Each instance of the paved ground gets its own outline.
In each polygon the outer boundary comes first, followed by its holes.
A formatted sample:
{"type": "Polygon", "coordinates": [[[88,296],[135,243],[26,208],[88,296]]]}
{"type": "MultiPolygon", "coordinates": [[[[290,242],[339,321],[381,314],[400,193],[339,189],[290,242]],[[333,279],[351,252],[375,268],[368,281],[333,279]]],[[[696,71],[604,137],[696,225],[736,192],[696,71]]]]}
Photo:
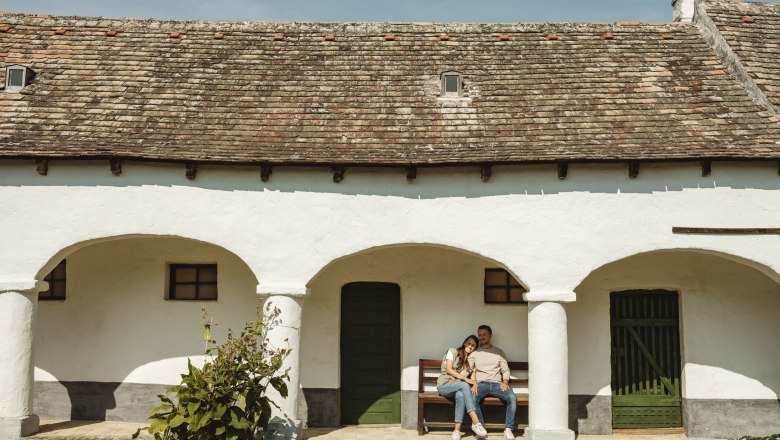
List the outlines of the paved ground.
{"type": "MultiPolygon", "coordinates": [[[[26,439],[35,440],[127,440],[135,430],[144,424],[136,423],[114,422],[62,421],[42,421],[40,432],[26,439]]],[[[390,426],[380,425],[367,426],[363,425],[338,428],[318,428],[305,430],[303,439],[320,440],[389,440],[410,439],[449,440],[451,432],[445,430],[432,432],[421,438],[417,434],[416,430],[405,430],[395,425],[390,426]]],[[[647,435],[640,432],[629,435],[625,434],[609,436],[579,436],[578,440],[692,440],[681,434],[647,435]]],[[[502,440],[503,436],[500,431],[491,431],[488,436],[488,440],[502,440]]],[[[464,439],[474,440],[473,434],[469,431],[464,439]]],[[[153,437],[142,434],[141,438],[147,440],[153,437]]]]}

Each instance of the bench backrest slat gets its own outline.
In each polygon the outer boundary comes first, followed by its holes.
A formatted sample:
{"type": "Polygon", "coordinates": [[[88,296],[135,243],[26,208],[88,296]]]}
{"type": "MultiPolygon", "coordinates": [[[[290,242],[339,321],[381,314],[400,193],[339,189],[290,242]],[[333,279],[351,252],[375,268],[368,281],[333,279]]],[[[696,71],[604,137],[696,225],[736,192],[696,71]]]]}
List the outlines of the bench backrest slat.
{"type": "MultiPolygon", "coordinates": [[[[426,385],[435,387],[441,368],[441,359],[419,359],[418,380],[418,392],[425,392],[426,385]]],[[[521,385],[527,385],[528,381],[527,375],[528,371],[528,363],[524,362],[508,361],[508,365],[511,371],[513,378],[511,382],[514,386],[521,385]],[[517,375],[525,377],[513,377],[517,375]]]]}

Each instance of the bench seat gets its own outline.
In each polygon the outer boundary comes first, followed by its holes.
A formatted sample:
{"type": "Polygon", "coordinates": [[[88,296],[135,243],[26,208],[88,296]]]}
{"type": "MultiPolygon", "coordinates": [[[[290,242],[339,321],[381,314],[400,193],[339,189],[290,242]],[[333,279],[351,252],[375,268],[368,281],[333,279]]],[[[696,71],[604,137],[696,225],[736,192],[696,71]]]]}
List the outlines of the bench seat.
{"type": "MultiPolygon", "coordinates": [[[[425,419],[425,407],[429,405],[447,405],[454,406],[454,402],[440,395],[435,390],[435,386],[441,367],[441,360],[429,359],[419,359],[418,399],[418,415],[417,426],[418,434],[422,435],[427,432],[429,427],[453,427],[453,421],[433,421],[425,419]]],[[[516,393],[518,407],[528,405],[527,383],[528,366],[527,362],[513,362],[508,362],[512,376],[510,385],[516,393]],[[523,387],[519,392],[517,386],[523,387]]],[[[494,397],[487,397],[482,401],[481,406],[504,406],[503,402],[499,399],[494,397]]],[[[486,423],[484,428],[497,429],[503,428],[504,424],[486,423]]],[[[518,424],[516,428],[527,428],[526,424],[518,424]]],[[[464,425],[470,426],[470,422],[464,421],[464,425]]]]}

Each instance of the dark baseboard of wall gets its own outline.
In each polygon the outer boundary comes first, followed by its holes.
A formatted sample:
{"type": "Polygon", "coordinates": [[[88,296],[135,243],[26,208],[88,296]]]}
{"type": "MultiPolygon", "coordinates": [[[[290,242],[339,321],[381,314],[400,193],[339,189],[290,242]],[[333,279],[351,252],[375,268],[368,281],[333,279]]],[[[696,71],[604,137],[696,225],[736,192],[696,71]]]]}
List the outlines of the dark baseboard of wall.
{"type": "Polygon", "coordinates": [[[305,405],[307,409],[307,427],[328,428],[340,426],[340,389],[318,388],[303,388],[303,392],[305,400],[305,405]]]}
{"type": "Polygon", "coordinates": [[[578,434],[601,435],[607,435],[612,434],[612,401],[611,396],[605,395],[569,395],[569,428],[578,434]]]}
{"type": "Polygon", "coordinates": [[[780,400],[770,399],[752,400],[742,399],[738,400],[702,399],[683,399],[683,418],[687,436],[692,437],[717,438],[738,438],[744,436],[767,436],[780,432],[780,400]]]}
{"type": "Polygon", "coordinates": [[[157,394],[165,394],[170,385],[78,381],[68,382],[53,382],[37,381],[34,385],[34,403],[36,414],[42,419],[65,420],[104,420],[115,421],[144,422],[149,415],[148,410],[160,404],[157,394]]]}

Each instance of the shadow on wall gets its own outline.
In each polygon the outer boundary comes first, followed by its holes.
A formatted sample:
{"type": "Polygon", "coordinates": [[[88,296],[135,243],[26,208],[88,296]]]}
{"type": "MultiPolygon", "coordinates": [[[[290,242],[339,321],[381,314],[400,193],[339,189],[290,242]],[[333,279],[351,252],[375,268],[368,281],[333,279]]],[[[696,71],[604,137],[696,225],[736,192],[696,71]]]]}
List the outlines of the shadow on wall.
{"type": "Polygon", "coordinates": [[[71,405],[71,420],[106,420],[106,414],[108,410],[116,408],[116,401],[113,393],[120,384],[116,383],[71,382],[63,382],[62,384],[67,390],[71,405]]]}
{"type": "Polygon", "coordinates": [[[67,257],[67,299],[63,301],[39,301],[35,346],[36,372],[35,395],[36,413],[43,418],[142,421],[148,416],[147,411],[158,403],[157,394],[164,393],[170,384],[180,383],[180,373],[186,371],[187,357],[202,359],[204,344],[202,337],[202,306],[215,318],[218,324],[213,333],[218,341],[223,341],[229,328],[240,329],[246,321],[253,319],[259,301],[256,295],[256,279],[244,263],[234,255],[216,246],[175,238],[135,238],[96,244],[80,249],[67,257]],[[219,300],[206,302],[165,300],[165,291],[167,263],[217,263],[219,300]]]}
{"type": "Polygon", "coordinates": [[[780,190],[776,162],[718,162],[713,164],[712,175],[702,177],[700,165],[694,162],[643,164],[638,178],[629,178],[626,164],[570,164],[567,179],[558,179],[557,165],[506,165],[493,167],[491,179],[487,182],[480,181],[480,167],[434,168],[421,168],[412,184],[407,182],[404,168],[347,168],[343,181],[335,185],[330,169],[323,167],[298,168],[288,167],[276,169],[268,182],[261,182],[258,168],[201,165],[196,180],[187,180],[180,166],[126,161],[121,176],[112,176],[105,162],[72,161],[58,165],[54,160],[47,176],[38,176],[33,161],[26,162],[0,163],[0,186],[75,186],[134,187],[150,186],[199,188],[232,192],[236,191],[390,196],[417,199],[428,199],[458,197],[471,198],[512,194],[542,195],[574,193],[647,194],[658,192],[677,192],[690,189],[713,189],[720,188],[780,190]]]}

